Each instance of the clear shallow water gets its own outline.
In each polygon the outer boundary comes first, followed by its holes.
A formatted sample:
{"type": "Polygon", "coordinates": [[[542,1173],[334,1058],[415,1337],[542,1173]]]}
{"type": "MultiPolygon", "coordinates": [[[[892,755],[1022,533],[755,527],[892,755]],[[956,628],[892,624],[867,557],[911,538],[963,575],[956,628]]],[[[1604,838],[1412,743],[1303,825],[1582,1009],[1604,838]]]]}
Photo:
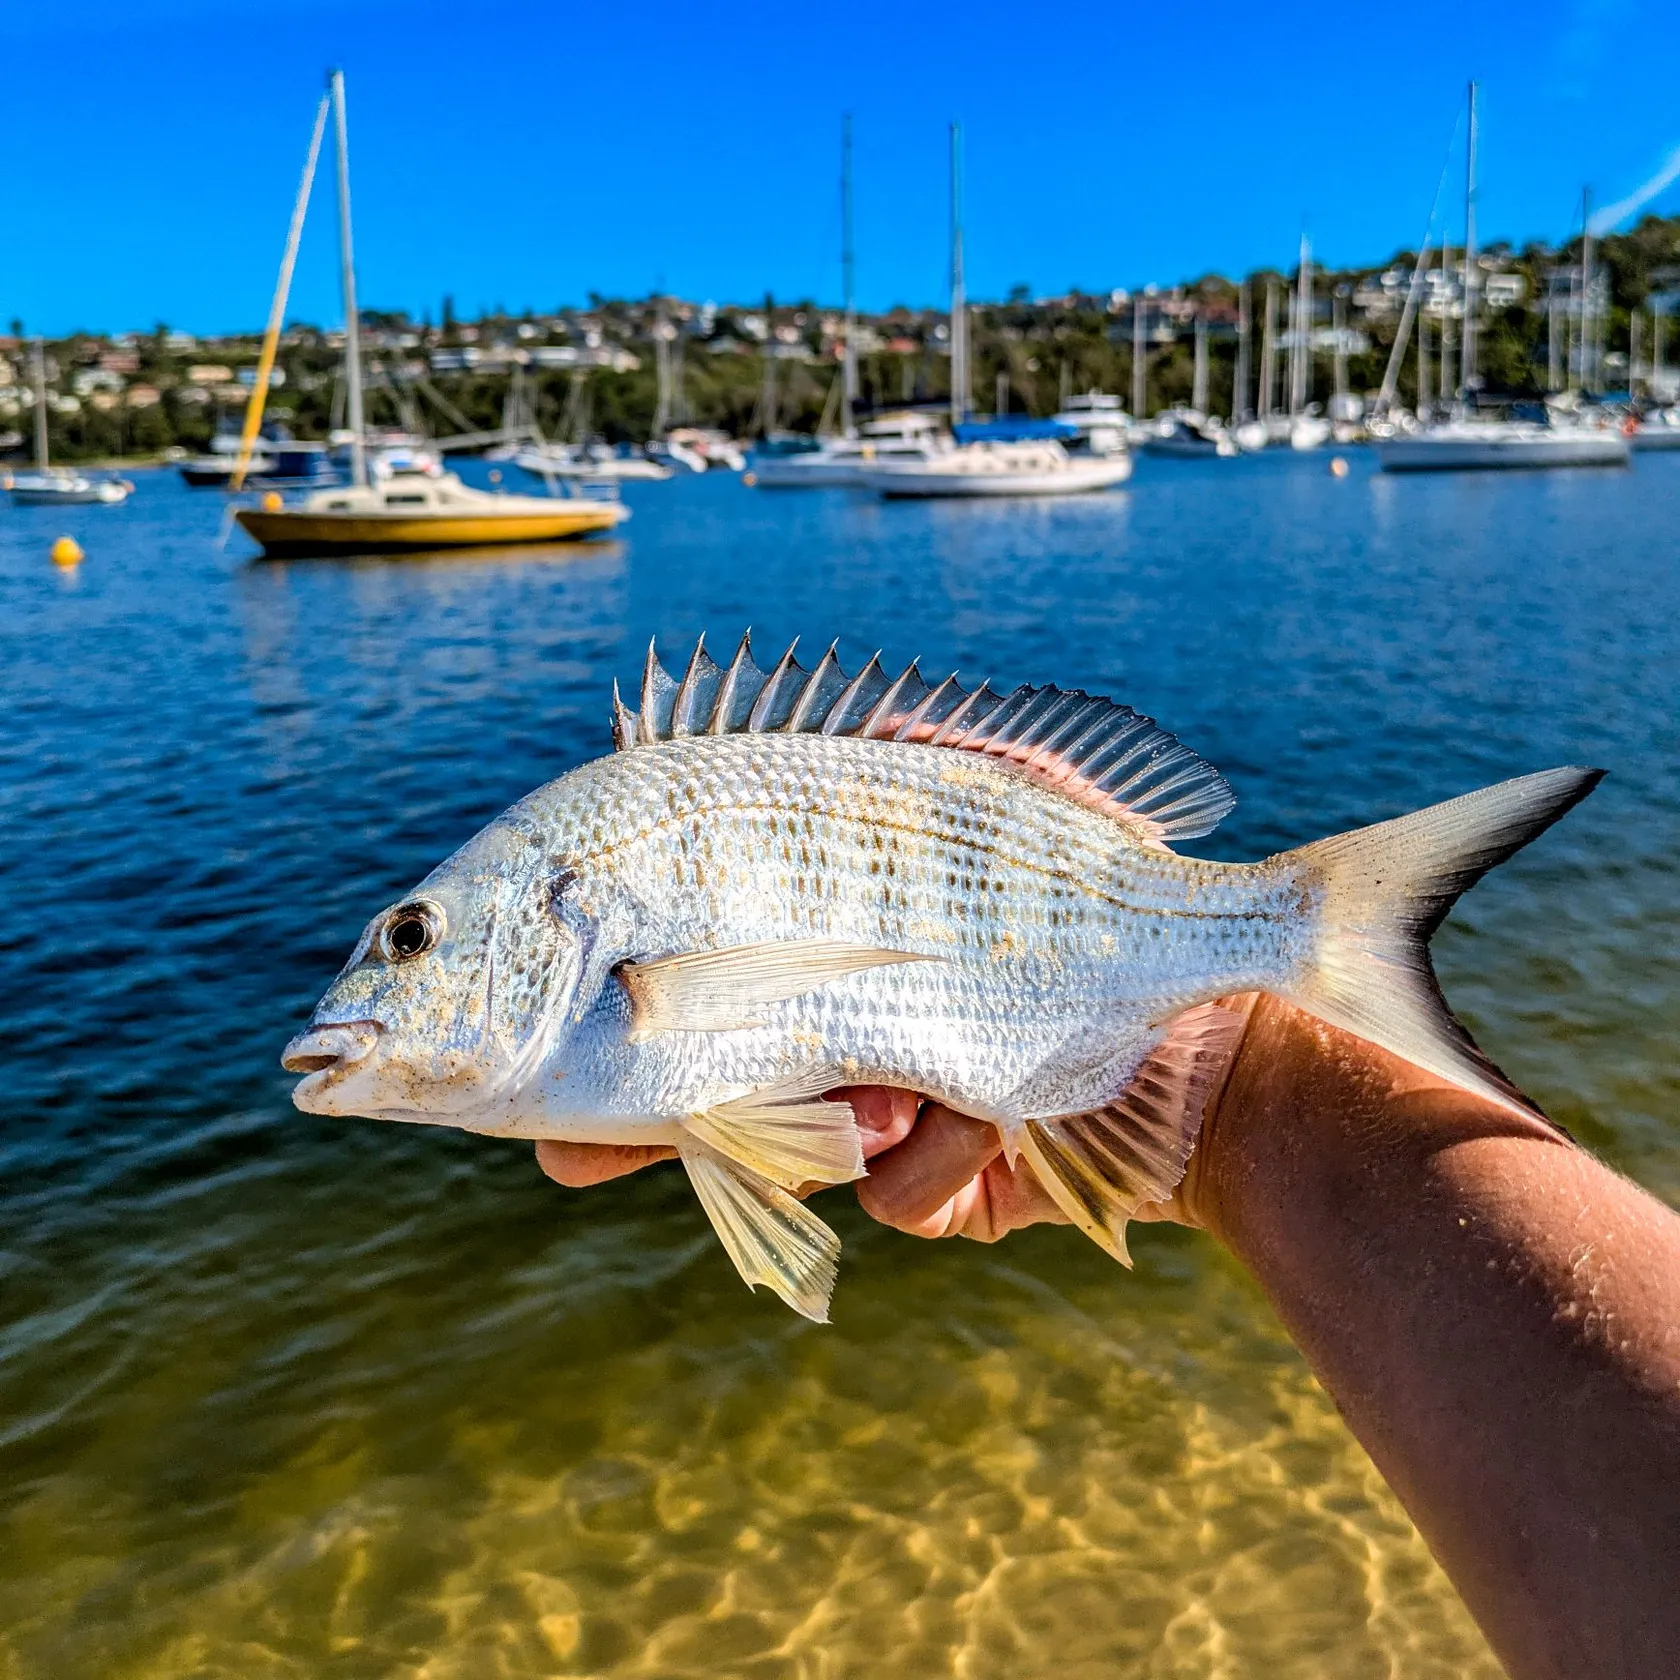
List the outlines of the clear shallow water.
{"type": "Polygon", "coordinates": [[[0,510],[0,1021],[8,1054],[0,1120],[0,1677],[43,1676],[998,1676],[1494,1676],[1498,1671],[1437,1569],[1242,1274],[1201,1237],[1157,1227],[1137,1232],[1132,1276],[1066,1230],[1028,1232],[999,1247],[916,1243],[870,1225],[839,1191],[823,1209],[846,1243],[833,1327],[815,1328],[740,1286],[674,1167],[582,1194],[547,1185],[522,1145],[296,1114],[276,1058],[368,916],[515,797],[606,746],[610,678],[632,676],[651,633],[678,654],[703,627],[725,646],[749,620],[772,650],[793,633],[1003,679],[1074,682],[1145,708],[1225,769],[1243,801],[1207,850],[1249,857],[1556,761],[1604,763],[1613,775],[1585,807],[1471,895],[1436,942],[1447,991],[1492,1053],[1584,1140],[1679,1203],[1680,809],[1680,460],[1642,460],[1634,472],[1385,480],[1356,456],[1346,482],[1309,460],[1144,464],[1130,492],[1055,506],[884,505],[842,494],[768,496],[716,478],[632,489],[635,517],[615,545],[409,562],[255,564],[215,546],[221,502],[149,474],[126,509],[0,510]],[[58,576],[45,550],[68,527],[89,552],[78,576],[58,576]]]}

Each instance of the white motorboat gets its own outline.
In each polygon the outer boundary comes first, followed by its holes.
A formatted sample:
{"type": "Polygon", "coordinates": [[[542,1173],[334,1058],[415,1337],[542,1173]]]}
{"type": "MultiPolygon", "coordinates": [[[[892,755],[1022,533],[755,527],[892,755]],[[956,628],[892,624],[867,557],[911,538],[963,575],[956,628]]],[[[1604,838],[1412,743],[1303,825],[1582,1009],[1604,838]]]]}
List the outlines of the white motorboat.
{"type": "Polygon", "coordinates": [[[1066,446],[1071,454],[1106,457],[1125,452],[1132,422],[1119,397],[1093,389],[1081,395],[1070,395],[1062,410],[1053,416],[1054,423],[1074,428],[1076,435],[1066,446]]]}
{"type": "Polygon", "coordinates": [[[1450,421],[1370,441],[1382,469],[1392,471],[1465,470],[1599,466],[1626,466],[1631,458],[1630,441],[1618,428],[1577,425],[1553,426],[1529,421],[1485,421],[1464,419],[1450,421]]]}
{"type": "Polygon", "coordinates": [[[93,478],[63,469],[48,469],[19,475],[6,475],[0,485],[7,489],[14,504],[25,505],[120,504],[132,493],[133,485],[129,480],[110,478],[93,478]]]}
{"type": "Polygon", "coordinates": [[[883,416],[863,424],[855,437],[819,439],[808,445],[772,440],[768,447],[753,450],[750,462],[754,483],[761,488],[811,488],[860,487],[874,467],[933,462],[954,450],[951,439],[927,415],[908,413],[883,416]]]}
{"type": "Polygon", "coordinates": [[[1267,448],[1272,440],[1267,423],[1262,419],[1252,419],[1233,427],[1229,435],[1240,451],[1247,453],[1257,452],[1267,448]]]}
{"type": "Polygon", "coordinates": [[[1013,497],[1075,494],[1106,490],[1130,478],[1133,468],[1129,452],[1106,458],[1073,457],[1056,441],[956,444],[927,460],[876,461],[863,473],[862,484],[888,498],[979,497],[1013,497]]]}
{"type": "Polygon", "coordinates": [[[1680,407],[1669,407],[1647,412],[1637,420],[1629,436],[1630,447],[1637,452],[1671,450],[1680,450],[1680,407]]]}

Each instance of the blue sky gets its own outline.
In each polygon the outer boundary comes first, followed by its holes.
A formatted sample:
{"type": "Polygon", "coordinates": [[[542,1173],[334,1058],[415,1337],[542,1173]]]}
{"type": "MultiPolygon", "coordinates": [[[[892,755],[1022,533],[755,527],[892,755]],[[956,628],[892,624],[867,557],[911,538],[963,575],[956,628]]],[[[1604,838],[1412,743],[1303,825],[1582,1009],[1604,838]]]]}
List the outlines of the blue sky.
{"type": "MultiPolygon", "coordinates": [[[[0,9],[7,163],[0,235],[0,320],[48,332],[170,324],[204,332],[261,325],[324,68],[341,62],[348,76],[360,288],[367,306],[514,310],[663,287],[697,298],[838,297],[840,113],[855,112],[859,295],[864,306],[936,302],[946,282],[945,123],[958,115],[966,130],[970,293],[1128,286],[1289,261],[1303,223],[1329,263],[1374,261],[1416,240],[1470,74],[1483,82],[1482,229],[1491,237],[1566,235],[1584,182],[1611,203],[1659,173],[1680,144],[1680,105],[1670,91],[1680,52],[1680,6],[1641,0],[1533,0],[1516,9],[1425,1],[1407,8],[1085,6],[860,4],[846,11],[700,4],[560,7],[491,0],[475,7],[381,0],[37,0],[0,9]]],[[[293,293],[293,315],[323,321],[337,314],[328,176],[321,179],[293,293]]],[[[1680,180],[1651,206],[1680,214],[1680,180]]]]}

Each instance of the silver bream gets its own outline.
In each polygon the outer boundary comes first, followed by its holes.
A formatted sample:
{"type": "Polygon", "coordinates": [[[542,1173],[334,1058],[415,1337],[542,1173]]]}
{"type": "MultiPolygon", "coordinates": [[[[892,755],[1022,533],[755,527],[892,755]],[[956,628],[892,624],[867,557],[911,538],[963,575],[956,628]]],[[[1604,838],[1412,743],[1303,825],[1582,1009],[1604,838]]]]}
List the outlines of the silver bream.
{"type": "Polygon", "coordinates": [[[1250,865],[1177,856],[1168,843],[1208,833],[1234,804],[1223,778],[1145,716],[1078,691],[1023,687],[1004,695],[869,666],[848,678],[830,650],[809,674],[788,653],[767,675],[744,642],[726,669],[698,648],[678,683],[649,655],[637,712],[614,696],[616,754],[584,765],[519,801],[370,925],[285,1058],[300,1109],[448,1125],[497,1136],[673,1145],[734,1264],[810,1318],[826,1320],[839,1241],[793,1191],[860,1178],[864,1168],[851,1109],[820,1094],[861,1082],[912,1088],[992,1123],[1082,1230],[1123,1261],[1125,1223],[1140,1204],[1168,1196],[1183,1175],[1207,1097],[1241,1030],[1219,997],[1265,989],[1500,1104],[1526,1108],[1451,1017],[1433,979],[1426,943],[1458,894],[1587,794],[1601,773],[1572,767],[1534,774],[1250,865]]]}

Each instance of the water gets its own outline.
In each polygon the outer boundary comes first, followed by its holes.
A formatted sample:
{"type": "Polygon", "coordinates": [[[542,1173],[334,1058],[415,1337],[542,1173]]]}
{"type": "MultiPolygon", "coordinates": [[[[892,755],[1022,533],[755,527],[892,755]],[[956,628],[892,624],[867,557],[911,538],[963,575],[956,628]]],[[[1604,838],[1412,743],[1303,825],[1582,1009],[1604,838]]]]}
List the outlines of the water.
{"type": "Polygon", "coordinates": [[[742,1288],[674,1167],[581,1194],[542,1181],[524,1145],[293,1112],[276,1057],[370,915],[516,796],[606,747],[609,680],[633,675],[650,633],[678,653],[704,627],[724,646],[750,620],[771,652],[793,632],[1001,679],[1078,683],[1146,708],[1226,770],[1243,801],[1208,850],[1248,857],[1553,762],[1600,762],[1613,775],[1564,825],[1476,891],[1437,940],[1447,990],[1495,1057],[1587,1142],[1669,1200],[1680,1201],[1677,674],[1680,670],[1680,460],[1641,460],[1634,472],[1386,480],[1358,461],[1346,482],[1309,460],[1144,464],[1130,492],[1058,505],[884,505],[842,494],[768,495],[716,478],[632,489],[635,517],[615,545],[410,562],[256,564],[214,545],[222,503],[147,474],[126,509],[0,510],[0,1021],[8,1054],[0,1151],[0,1676],[887,1676],[1494,1676],[1468,1616],[1240,1270],[1200,1235],[1140,1229],[1130,1277],[1068,1230],[1039,1229],[995,1247],[919,1243],[870,1225],[841,1190],[823,1201],[846,1246],[830,1329],[742,1288]],[[45,550],[68,527],[89,553],[78,575],[57,575],[45,550]]]}

